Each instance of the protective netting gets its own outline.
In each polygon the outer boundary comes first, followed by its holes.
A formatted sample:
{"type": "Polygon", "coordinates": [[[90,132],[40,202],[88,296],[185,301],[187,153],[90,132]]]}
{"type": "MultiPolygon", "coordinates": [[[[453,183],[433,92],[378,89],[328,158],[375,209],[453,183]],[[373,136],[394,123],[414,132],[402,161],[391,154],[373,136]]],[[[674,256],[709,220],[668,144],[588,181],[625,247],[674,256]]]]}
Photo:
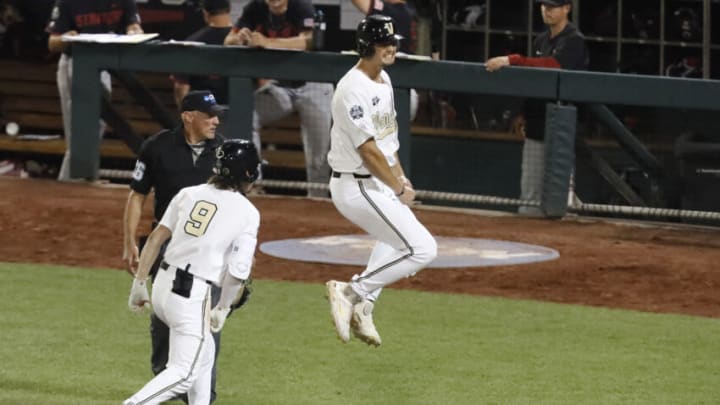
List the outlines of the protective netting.
{"type": "MultiPolygon", "coordinates": [[[[635,217],[675,219],[720,221],[720,212],[715,212],[662,208],[596,204],[575,202],[569,207],[569,211],[580,214],[601,214],[631,216],[635,217]]],[[[492,196],[423,190],[416,190],[417,198],[422,199],[481,205],[506,206],[540,206],[540,202],[492,196]]],[[[269,188],[293,190],[328,190],[328,185],[324,183],[311,183],[299,181],[271,180],[259,180],[256,184],[262,187],[269,188]]],[[[101,169],[99,173],[100,177],[110,179],[132,179],[132,171],[101,169]]]]}

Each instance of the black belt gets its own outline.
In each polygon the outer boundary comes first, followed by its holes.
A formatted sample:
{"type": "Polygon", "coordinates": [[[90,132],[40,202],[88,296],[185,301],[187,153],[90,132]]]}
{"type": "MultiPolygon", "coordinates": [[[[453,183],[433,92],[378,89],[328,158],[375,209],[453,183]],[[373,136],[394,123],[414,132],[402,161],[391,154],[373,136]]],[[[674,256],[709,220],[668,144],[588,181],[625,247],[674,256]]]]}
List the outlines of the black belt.
{"type": "Polygon", "coordinates": [[[367,179],[372,177],[372,175],[368,174],[347,173],[342,173],[333,171],[332,173],[332,177],[336,178],[340,178],[343,174],[352,175],[354,178],[359,179],[367,179]]]}
{"type": "MultiPolygon", "coordinates": [[[[160,268],[164,270],[166,270],[174,266],[169,265],[167,262],[163,261],[160,264],[160,268]]],[[[211,285],[212,285],[212,282],[207,280],[205,280],[197,276],[193,275],[193,277],[197,278],[205,282],[206,284],[211,285]]],[[[176,268],[176,269],[185,271],[179,268],[176,268]]]]}

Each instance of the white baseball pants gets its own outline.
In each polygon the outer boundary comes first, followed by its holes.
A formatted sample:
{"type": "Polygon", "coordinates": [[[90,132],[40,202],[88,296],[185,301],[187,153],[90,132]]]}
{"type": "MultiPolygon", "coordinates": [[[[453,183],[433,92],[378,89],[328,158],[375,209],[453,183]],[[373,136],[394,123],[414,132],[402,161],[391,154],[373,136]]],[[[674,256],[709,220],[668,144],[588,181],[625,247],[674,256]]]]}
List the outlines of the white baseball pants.
{"type": "Polygon", "coordinates": [[[374,178],[364,179],[356,179],[350,174],[344,174],[337,178],[333,177],[330,181],[330,187],[333,203],[341,214],[378,240],[373,250],[367,266],[361,274],[353,276],[351,285],[354,291],[363,298],[375,301],[378,297],[382,288],[401,279],[415,274],[429,264],[437,255],[437,245],[435,240],[426,228],[419,222],[410,208],[398,200],[390,188],[374,178]]]}
{"type": "Polygon", "coordinates": [[[189,299],[171,292],[176,271],[172,266],[168,270],[159,269],[152,288],[152,304],[154,313],[168,325],[170,331],[169,342],[169,357],[166,369],[149,381],[141,390],[125,401],[123,405],[136,405],[159,404],[187,392],[190,405],[206,405],[210,403],[212,371],[215,348],[209,325],[211,287],[202,280],[195,277],[189,299]]]}

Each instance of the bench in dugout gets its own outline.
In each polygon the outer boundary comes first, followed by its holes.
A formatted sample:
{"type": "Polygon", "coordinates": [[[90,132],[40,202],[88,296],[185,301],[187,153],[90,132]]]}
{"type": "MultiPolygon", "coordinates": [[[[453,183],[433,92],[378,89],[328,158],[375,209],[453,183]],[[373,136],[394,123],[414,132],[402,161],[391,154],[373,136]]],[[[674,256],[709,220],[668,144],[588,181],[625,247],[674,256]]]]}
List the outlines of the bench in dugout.
{"type": "MultiPolygon", "coordinates": [[[[0,62],[0,154],[0,160],[7,159],[22,160],[31,159],[42,162],[48,166],[59,166],[65,147],[62,118],[56,80],[56,63],[31,63],[6,60],[0,62]],[[17,123],[19,131],[14,137],[5,133],[6,123],[17,123]]],[[[100,150],[102,168],[131,170],[139,146],[143,139],[163,129],[160,121],[169,126],[179,120],[173,96],[173,85],[167,74],[144,73],[133,75],[163,108],[164,112],[152,111],[137,101],[126,87],[125,81],[122,72],[120,77],[114,75],[112,94],[103,107],[103,117],[108,125],[100,150]]],[[[299,120],[297,116],[291,116],[261,130],[263,149],[263,158],[269,162],[269,168],[304,173],[304,160],[299,131],[299,120]]]]}

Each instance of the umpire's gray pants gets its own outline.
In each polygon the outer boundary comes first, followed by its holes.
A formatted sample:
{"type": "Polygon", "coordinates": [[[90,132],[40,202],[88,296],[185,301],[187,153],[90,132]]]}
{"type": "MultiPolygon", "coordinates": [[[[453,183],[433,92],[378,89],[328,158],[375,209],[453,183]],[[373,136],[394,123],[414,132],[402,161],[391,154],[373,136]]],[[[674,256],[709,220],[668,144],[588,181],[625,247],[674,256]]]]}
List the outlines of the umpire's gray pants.
{"type": "MultiPolygon", "coordinates": [[[[301,121],[301,134],[305,156],[307,181],[328,184],[330,176],[330,170],[327,160],[327,155],[330,145],[331,107],[333,92],[333,85],[329,83],[308,82],[296,88],[291,88],[279,86],[273,81],[255,92],[255,106],[253,132],[253,139],[258,147],[260,143],[259,130],[263,126],[287,116],[293,112],[297,111],[301,121]]],[[[312,190],[307,195],[314,196],[327,196],[326,191],[312,190]]]]}

